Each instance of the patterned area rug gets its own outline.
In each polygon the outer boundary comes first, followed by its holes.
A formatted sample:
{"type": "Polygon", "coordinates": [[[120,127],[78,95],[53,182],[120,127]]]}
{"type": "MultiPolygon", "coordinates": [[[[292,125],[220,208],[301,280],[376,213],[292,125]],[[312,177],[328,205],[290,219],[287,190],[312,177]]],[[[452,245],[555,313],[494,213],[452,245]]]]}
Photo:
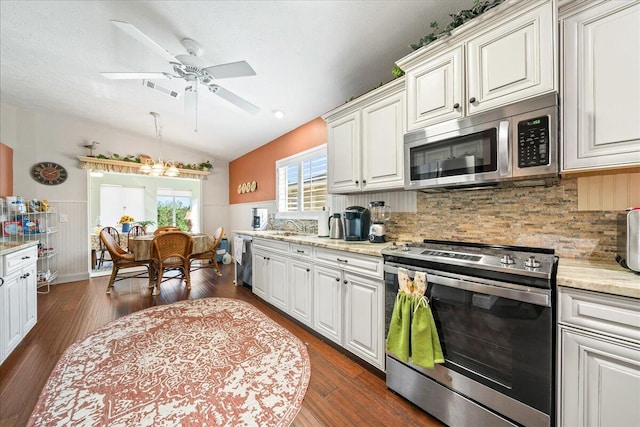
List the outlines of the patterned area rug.
{"type": "Polygon", "coordinates": [[[310,378],[310,362],[306,348],[300,340],[249,304],[242,301],[224,298],[206,298],[150,308],[121,318],[104,326],[68,348],[59,361],[44,388],[28,424],[40,426],[64,425],[101,426],[173,426],[180,425],[221,426],[253,425],[264,426],[285,426],[291,423],[300,409],[310,378]]]}

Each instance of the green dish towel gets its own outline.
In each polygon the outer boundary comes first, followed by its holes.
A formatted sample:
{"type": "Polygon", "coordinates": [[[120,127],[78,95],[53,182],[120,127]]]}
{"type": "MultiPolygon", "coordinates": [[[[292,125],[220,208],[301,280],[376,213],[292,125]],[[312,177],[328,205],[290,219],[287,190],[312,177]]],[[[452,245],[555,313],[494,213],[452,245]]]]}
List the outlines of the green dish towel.
{"type": "Polygon", "coordinates": [[[398,292],[395,303],[388,333],[386,347],[388,352],[396,356],[400,360],[406,363],[411,356],[413,364],[430,369],[434,367],[434,363],[443,363],[444,359],[432,313],[425,297],[409,295],[403,292],[398,292]]]}

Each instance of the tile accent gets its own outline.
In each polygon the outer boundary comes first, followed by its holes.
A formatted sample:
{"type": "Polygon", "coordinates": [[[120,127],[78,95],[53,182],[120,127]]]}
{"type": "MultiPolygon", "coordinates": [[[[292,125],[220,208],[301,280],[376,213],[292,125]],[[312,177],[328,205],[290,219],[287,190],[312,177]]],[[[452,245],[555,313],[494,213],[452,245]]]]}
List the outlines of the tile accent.
{"type": "Polygon", "coordinates": [[[421,240],[425,238],[554,248],[558,256],[570,258],[609,261],[615,260],[616,242],[616,210],[592,211],[578,211],[577,178],[563,178],[557,185],[550,187],[531,187],[475,190],[438,193],[417,193],[417,213],[392,213],[388,228],[390,238],[399,242],[421,240]]]}

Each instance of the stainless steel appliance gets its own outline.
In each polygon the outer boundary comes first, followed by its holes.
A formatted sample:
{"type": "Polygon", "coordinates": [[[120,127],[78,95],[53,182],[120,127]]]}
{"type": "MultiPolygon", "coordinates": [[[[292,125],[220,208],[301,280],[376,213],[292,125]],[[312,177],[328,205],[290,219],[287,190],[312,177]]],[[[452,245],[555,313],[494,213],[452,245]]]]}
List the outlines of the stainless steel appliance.
{"type": "Polygon", "coordinates": [[[252,288],[252,236],[239,234],[234,238],[234,256],[236,264],[236,284],[244,286],[250,289],[252,288]]]}
{"type": "Polygon", "coordinates": [[[555,318],[556,276],[558,259],[550,249],[425,240],[421,243],[409,244],[401,247],[391,246],[383,249],[385,278],[385,299],[387,332],[398,287],[398,268],[407,268],[411,277],[418,271],[427,273],[427,295],[445,358],[444,364],[428,369],[399,361],[388,353],[386,359],[386,376],[387,386],[450,426],[548,426],[554,424],[555,344],[555,318]]]}
{"type": "Polygon", "coordinates": [[[370,224],[370,213],[368,209],[360,206],[350,206],[352,207],[347,207],[343,213],[344,231],[344,241],[357,241],[368,240],[368,236],[370,224]]]}
{"type": "Polygon", "coordinates": [[[550,93],[465,118],[434,125],[405,135],[405,189],[416,190],[471,188],[481,186],[551,184],[557,180],[558,170],[558,106],[556,93],[550,93]]]}
{"type": "Polygon", "coordinates": [[[385,224],[389,217],[389,207],[385,205],[385,201],[374,201],[369,203],[369,205],[371,224],[369,230],[369,241],[373,243],[381,243],[386,242],[386,228],[385,224]]]}
{"type": "Polygon", "coordinates": [[[264,228],[267,224],[268,210],[265,208],[252,208],[252,230],[260,230],[264,228]]]}
{"type": "Polygon", "coordinates": [[[640,207],[636,208],[630,208],[623,213],[619,213],[617,217],[617,249],[616,260],[624,267],[640,273],[640,207]]]}
{"type": "Polygon", "coordinates": [[[334,213],[329,220],[329,237],[332,239],[344,239],[344,229],[343,224],[340,213],[334,213]]]}

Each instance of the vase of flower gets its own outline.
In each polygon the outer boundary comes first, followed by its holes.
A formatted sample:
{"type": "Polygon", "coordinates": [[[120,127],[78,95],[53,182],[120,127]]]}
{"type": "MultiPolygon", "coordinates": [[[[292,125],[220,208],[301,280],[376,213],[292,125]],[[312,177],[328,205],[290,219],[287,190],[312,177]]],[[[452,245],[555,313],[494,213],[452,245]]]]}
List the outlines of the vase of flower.
{"type": "Polygon", "coordinates": [[[130,230],[131,223],[127,222],[123,222],[125,223],[122,223],[122,232],[124,233],[128,233],[130,230]]]}

